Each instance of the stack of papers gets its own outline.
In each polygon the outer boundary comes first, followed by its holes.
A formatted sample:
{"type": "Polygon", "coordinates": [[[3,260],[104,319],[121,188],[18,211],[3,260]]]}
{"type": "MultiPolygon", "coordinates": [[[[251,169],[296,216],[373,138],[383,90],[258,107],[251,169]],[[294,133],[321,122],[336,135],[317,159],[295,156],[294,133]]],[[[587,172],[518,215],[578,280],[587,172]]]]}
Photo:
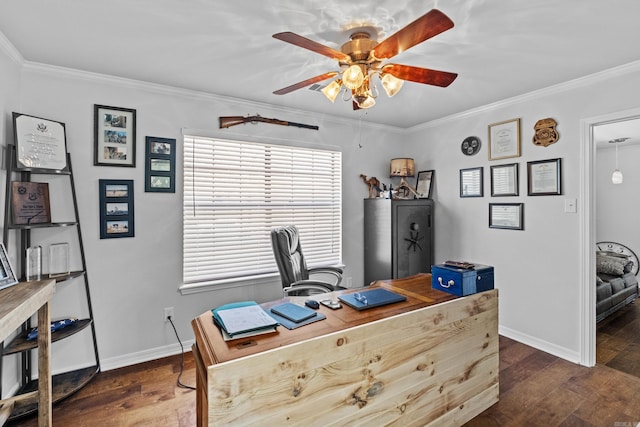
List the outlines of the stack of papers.
{"type": "Polygon", "coordinates": [[[220,328],[225,341],[262,334],[275,332],[278,322],[272,317],[259,305],[253,301],[246,301],[237,303],[227,304],[212,310],[214,321],[220,328]]]}

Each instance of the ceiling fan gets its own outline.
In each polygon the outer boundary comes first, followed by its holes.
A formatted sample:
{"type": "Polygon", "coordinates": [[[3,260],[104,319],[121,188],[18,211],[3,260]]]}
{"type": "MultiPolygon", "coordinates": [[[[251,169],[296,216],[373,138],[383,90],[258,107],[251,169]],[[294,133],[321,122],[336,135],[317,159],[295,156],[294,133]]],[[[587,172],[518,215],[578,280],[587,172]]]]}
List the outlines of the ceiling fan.
{"type": "Polygon", "coordinates": [[[387,95],[391,97],[399,91],[404,81],[411,81],[424,84],[447,87],[456,79],[457,74],[448,72],[398,64],[387,63],[383,65],[383,61],[389,59],[406,50],[453,27],[453,21],[439,10],[433,9],[395,33],[380,43],[372,39],[367,29],[356,30],[350,35],[350,40],[342,45],[340,51],[291,32],[274,33],[275,38],[315,52],[338,61],[341,71],[331,71],[302,81],[272,92],[277,95],[283,95],[291,92],[334,77],[340,76],[321,90],[330,101],[334,102],[341,91],[345,100],[352,100],[354,109],[369,108],[375,104],[377,89],[371,80],[375,75],[379,77],[387,95]]]}

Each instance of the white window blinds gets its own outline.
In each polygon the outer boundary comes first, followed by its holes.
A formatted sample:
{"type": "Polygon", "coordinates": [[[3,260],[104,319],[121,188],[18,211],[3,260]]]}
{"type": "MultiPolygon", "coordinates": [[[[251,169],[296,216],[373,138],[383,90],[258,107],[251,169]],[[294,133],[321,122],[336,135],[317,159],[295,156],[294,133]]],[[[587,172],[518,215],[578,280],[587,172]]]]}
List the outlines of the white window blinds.
{"type": "Polygon", "coordinates": [[[309,266],[341,264],[341,152],[267,144],[184,136],[183,265],[183,280],[185,284],[199,284],[206,285],[237,280],[277,272],[270,239],[270,229],[275,226],[294,224],[299,228],[303,250],[309,266]]]}

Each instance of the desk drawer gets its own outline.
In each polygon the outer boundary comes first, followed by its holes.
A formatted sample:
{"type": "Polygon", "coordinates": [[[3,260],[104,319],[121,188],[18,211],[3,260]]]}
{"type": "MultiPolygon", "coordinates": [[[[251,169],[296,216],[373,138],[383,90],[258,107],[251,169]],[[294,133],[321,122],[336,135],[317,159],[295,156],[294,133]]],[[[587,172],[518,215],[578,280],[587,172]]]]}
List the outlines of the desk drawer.
{"type": "Polygon", "coordinates": [[[476,269],[460,269],[443,265],[434,265],[431,270],[432,272],[432,288],[460,296],[464,296],[492,289],[494,288],[494,270],[492,266],[476,265],[476,269]]]}

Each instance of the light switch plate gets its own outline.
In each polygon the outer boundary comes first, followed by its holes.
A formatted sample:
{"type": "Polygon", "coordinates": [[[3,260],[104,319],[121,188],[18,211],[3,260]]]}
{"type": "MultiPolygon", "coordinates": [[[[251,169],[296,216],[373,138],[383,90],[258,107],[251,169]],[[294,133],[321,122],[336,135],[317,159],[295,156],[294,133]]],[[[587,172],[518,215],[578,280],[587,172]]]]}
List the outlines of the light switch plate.
{"type": "Polygon", "coordinates": [[[576,213],[577,211],[577,199],[573,198],[569,199],[565,199],[564,210],[565,213],[576,213]]]}

